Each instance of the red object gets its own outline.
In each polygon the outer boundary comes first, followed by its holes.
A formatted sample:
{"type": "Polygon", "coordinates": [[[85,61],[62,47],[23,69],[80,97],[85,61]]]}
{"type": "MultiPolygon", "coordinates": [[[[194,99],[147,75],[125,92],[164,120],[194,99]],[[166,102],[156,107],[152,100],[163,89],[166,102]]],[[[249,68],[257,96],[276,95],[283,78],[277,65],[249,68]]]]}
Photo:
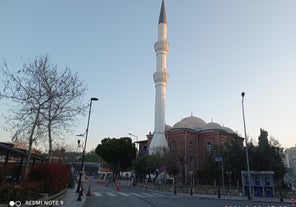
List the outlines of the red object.
{"type": "Polygon", "coordinates": [[[86,195],[87,196],[91,196],[91,186],[90,184],[86,195]]]}
{"type": "Polygon", "coordinates": [[[116,189],[116,191],[120,191],[120,182],[117,182],[116,189]]]}
{"type": "Polygon", "coordinates": [[[295,199],[292,197],[291,199],[292,203],[292,207],[296,207],[295,203],[295,199]]]}
{"type": "Polygon", "coordinates": [[[106,187],[108,187],[108,181],[106,181],[106,187]]]}

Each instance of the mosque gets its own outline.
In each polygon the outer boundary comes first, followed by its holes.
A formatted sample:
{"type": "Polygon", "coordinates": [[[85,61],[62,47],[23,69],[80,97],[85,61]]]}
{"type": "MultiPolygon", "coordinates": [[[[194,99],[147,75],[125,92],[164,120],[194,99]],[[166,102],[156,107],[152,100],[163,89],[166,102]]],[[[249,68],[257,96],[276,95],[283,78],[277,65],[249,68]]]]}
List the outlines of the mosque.
{"type": "MultiPolygon", "coordinates": [[[[200,118],[191,115],[183,119],[171,126],[165,125],[165,134],[168,145],[168,149],[174,152],[174,153],[178,158],[177,162],[179,166],[183,166],[180,169],[184,170],[183,174],[186,176],[190,172],[195,174],[202,169],[204,165],[207,160],[207,155],[213,155],[219,157],[221,156],[220,152],[221,153],[228,143],[234,142],[239,143],[240,146],[243,147],[243,138],[241,137],[231,129],[227,127],[221,126],[220,124],[213,122],[206,123],[205,121],[200,118]]],[[[139,146],[140,152],[145,152],[147,148],[150,150],[149,147],[153,138],[153,134],[150,132],[147,136],[147,140],[141,141],[139,142],[139,146]]]]}
{"type": "Polygon", "coordinates": [[[158,25],[158,38],[154,45],[156,56],[156,71],[153,75],[153,79],[155,84],[155,110],[154,129],[153,133],[150,132],[147,136],[147,140],[139,141],[139,148],[140,152],[145,152],[149,151],[149,154],[153,154],[162,148],[166,148],[174,152],[180,158],[178,162],[184,162],[178,164],[183,165],[184,173],[192,172],[194,173],[200,169],[201,169],[206,159],[207,153],[212,153],[214,149],[218,156],[220,152],[224,149],[226,144],[234,141],[243,146],[243,138],[239,137],[232,129],[221,125],[212,121],[208,123],[201,119],[192,115],[181,120],[173,125],[172,127],[165,124],[165,112],[166,88],[169,76],[166,67],[166,59],[169,49],[169,44],[167,40],[167,21],[164,0],[162,2],[158,25]]]}

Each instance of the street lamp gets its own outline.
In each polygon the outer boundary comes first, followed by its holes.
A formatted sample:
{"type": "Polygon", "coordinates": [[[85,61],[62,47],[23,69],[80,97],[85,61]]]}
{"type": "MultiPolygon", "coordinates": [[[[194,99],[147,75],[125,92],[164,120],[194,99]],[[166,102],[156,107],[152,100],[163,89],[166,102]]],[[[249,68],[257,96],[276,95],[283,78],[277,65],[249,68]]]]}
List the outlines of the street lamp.
{"type": "MultiPolygon", "coordinates": [[[[134,137],[136,137],[136,140],[137,146],[139,145],[138,140],[138,136],[135,135],[131,133],[127,134],[134,137]]],[[[138,151],[138,147],[137,148],[138,151]]]]}
{"type": "Polygon", "coordinates": [[[80,194],[79,195],[77,201],[81,201],[81,194],[80,190],[81,182],[82,173],[84,166],[84,162],[86,147],[88,137],[88,133],[90,118],[91,113],[92,101],[98,101],[98,98],[92,97],[90,100],[89,110],[87,126],[85,134],[85,140],[83,150],[81,165],[81,168],[79,178],[78,184],[76,192],[80,194]]]}
{"type": "Polygon", "coordinates": [[[249,190],[248,195],[248,199],[251,200],[251,180],[250,169],[249,160],[248,147],[248,143],[246,129],[245,117],[244,106],[244,100],[245,92],[243,92],[241,93],[242,99],[242,108],[243,120],[244,128],[245,140],[246,150],[246,154],[247,170],[249,183],[248,190],[249,190]]]}

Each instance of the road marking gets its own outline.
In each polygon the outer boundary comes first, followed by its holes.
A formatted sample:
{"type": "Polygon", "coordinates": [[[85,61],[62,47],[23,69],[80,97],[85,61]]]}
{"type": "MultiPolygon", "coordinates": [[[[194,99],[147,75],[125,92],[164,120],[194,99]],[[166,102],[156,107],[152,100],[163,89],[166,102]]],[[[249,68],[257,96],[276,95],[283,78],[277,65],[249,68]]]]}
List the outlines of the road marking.
{"type": "Polygon", "coordinates": [[[93,192],[94,195],[99,197],[104,196],[102,194],[97,192],[93,192]]]}
{"type": "Polygon", "coordinates": [[[113,197],[118,195],[116,195],[116,194],[108,192],[105,193],[108,195],[113,197]]]}
{"type": "Polygon", "coordinates": [[[146,193],[140,193],[143,195],[149,197],[155,197],[155,195],[146,193]]]}
{"type": "Polygon", "coordinates": [[[132,195],[139,197],[146,197],[146,196],[136,193],[129,193],[132,195]]]}
{"type": "Polygon", "coordinates": [[[131,193],[115,192],[117,193],[105,192],[102,193],[98,192],[92,192],[95,196],[100,197],[104,196],[104,194],[108,196],[114,197],[119,196],[123,196],[127,197],[131,196],[142,197],[157,197],[155,196],[161,197],[165,197],[165,195],[158,193],[131,193]]]}
{"type": "Polygon", "coordinates": [[[150,193],[153,195],[157,196],[164,197],[165,195],[158,193],[150,193]]]}
{"type": "Polygon", "coordinates": [[[117,193],[119,194],[127,197],[131,195],[125,193],[119,192],[117,193]]]}

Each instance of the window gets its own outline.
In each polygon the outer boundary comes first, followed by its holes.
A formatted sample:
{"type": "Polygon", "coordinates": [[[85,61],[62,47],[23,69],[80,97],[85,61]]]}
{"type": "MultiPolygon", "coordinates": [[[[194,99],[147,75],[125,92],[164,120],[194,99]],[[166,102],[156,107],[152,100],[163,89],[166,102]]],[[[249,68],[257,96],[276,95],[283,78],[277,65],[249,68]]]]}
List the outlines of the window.
{"type": "Polygon", "coordinates": [[[256,176],[255,179],[255,185],[259,186],[260,184],[260,177],[256,176]]]}
{"type": "Polygon", "coordinates": [[[191,141],[189,144],[189,149],[192,150],[193,150],[193,145],[191,141]]]}
{"type": "Polygon", "coordinates": [[[176,150],[176,143],[174,141],[171,145],[171,150],[176,150]]]}
{"type": "Polygon", "coordinates": [[[208,142],[207,146],[207,150],[208,152],[212,151],[212,143],[210,142],[208,142]]]}
{"type": "Polygon", "coordinates": [[[265,184],[266,186],[270,186],[271,184],[270,177],[265,177],[265,184]]]}

